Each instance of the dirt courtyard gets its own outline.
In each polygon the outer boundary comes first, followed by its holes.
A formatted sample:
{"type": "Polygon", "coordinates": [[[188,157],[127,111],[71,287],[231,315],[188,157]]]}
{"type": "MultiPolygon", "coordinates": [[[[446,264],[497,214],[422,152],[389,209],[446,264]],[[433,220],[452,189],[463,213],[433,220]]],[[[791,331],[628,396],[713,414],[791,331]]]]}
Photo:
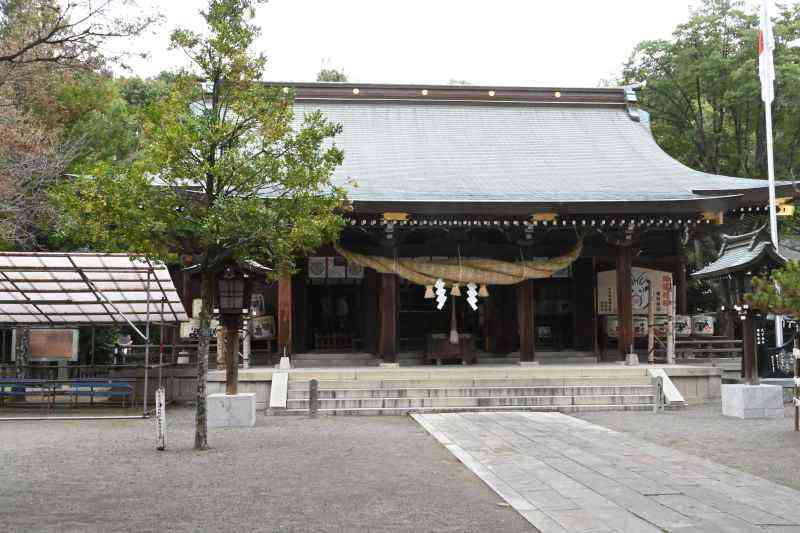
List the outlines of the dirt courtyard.
{"type": "Polygon", "coordinates": [[[784,419],[753,419],[745,420],[722,416],[719,402],[710,404],[688,407],[684,410],[653,413],[649,411],[633,412],[598,412],[582,413],[577,416],[590,422],[632,435],[657,444],[672,448],[750,473],[790,487],[800,490],[800,477],[797,473],[797,466],[800,462],[800,432],[794,432],[794,407],[786,405],[784,419]]]}
{"type": "Polygon", "coordinates": [[[155,451],[155,428],[153,420],[98,421],[0,422],[0,520],[4,531],[281,531],[435,531],[440,532],[531,531],[529,524],[408,417],[324,417],[313,420],[299,417],[272,417],[259,413],[256,428],[209,430],[210,451],[193,452],[193,409],[169,409],[166,452],[155,451]]]}

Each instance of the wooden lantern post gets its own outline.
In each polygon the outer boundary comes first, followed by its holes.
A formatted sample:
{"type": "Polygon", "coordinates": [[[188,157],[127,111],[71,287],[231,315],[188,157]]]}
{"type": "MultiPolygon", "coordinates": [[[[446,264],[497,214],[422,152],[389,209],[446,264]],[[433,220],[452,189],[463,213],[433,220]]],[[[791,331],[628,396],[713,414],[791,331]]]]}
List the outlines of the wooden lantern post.
{"type": "Polygon", "coordinates": [[[238,392],[238,341],[239,337],[238,333],[242,326],[244,313],[249,312],[252,290],[252,281],[249,275],[236,265],[229,265],[217,274],[217,302],[220,325],[224,328],[222,336],[226,374],[226,394],[235,396],[238,392]]]}

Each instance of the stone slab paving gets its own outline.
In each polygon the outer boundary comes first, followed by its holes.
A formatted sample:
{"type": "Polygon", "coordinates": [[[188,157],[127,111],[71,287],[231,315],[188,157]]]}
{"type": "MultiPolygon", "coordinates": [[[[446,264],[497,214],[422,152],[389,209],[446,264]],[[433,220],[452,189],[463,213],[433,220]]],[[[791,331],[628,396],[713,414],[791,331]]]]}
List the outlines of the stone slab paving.
{"type": "Polygon", "coordinates": [[[493,412],[483,413],[413,414],[415,420],[541,532],[632,533],[663,532],[746,532],[761,531],[800,532],[800,492],[744,472],[558,413],[493,412]]]}

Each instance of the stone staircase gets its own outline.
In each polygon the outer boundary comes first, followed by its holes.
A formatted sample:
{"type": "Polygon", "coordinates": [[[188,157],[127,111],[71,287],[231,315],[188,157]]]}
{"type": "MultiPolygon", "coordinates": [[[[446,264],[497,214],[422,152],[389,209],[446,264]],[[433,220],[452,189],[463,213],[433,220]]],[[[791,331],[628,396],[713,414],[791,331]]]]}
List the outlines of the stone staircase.
{"type": "MultiPolygon", "coordinates": [[[[402,415],[412,412],[495,411],[512,410],[571,412],[606,410],[645,410],[654,408],[654,390],[649,378],[643,375],[622,375],[597,377],[475,378],[423,379],[387,379],[375,380],[319,379],[319,413],[331,415],[402,415]]],[[[306,414],[308,409],[309,382],[307,378],[289,379],[286,409],[286,414],[306,414]]]]}

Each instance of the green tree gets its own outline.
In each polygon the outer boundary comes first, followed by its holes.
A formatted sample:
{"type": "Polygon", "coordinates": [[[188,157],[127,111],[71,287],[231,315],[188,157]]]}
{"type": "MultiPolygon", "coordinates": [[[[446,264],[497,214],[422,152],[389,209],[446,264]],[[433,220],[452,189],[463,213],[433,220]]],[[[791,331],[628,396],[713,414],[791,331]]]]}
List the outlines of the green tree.
{"type": "Polygon", "coordinates": [[[348,78],[344,72],[333,68],[324,68],[319,71],[316,80],[318,82],[347,82],[348,78]]]}
{"type": "MultiPolygon", "coordinates": [[[[642,41],[635,49],[623,68],[622,83],[648,82],[639,92],[640,105],[650,112],[653,135],[661,147],[672,156],[692,168],[711,173],[751,178],[766,178],[766,144],[763,103],[760,96],[757,47],[759,24],[757,13],[747,11],[742,0],[704,0],[687,21],[676,28],[671,39],[642,41]]],[[[774,54],[777,81],[774,108],[774,125],[776,176],[780,179],[792,179],[798,170],[800,139],[800,51],[786,46],[788,42],[800,36],[800,5],[781,8],[775,20],[776,49],[774,54]]],[[[719,231],[694,232],[684,251],[696,270],[713,259],[719,247],[719,231]]],[[[718,299],[724,299],[721,286],[697,281],[691,283],[691,300],[700,305],[713,306],[708,297],[716,290],[718,299]]],[[[736,234],[753,230],[764,223],[764,218],[760,216],[725,222],[724,232],[736,234]]],[[[796,222],[782,220],[783,232],[795,231],[796,222]]]]}
{"type": "MultiPolygon", "coordinates": [[[[641,105],[651,113],[654,136],[665,151],[692,168],[712,173],[746,177],[766,177],[766,154],[763,104],[761,100],[757,65],[758,15],[745,11],[742,0],[705,0],[688,21],[678,26],[670,40],[648,40],[638,45],[624,67],[623,83],[646,81],[648,85],[639,92],[641,105]]],[[[774,107],[777,177],[791,178],[796,173],[800,144],[800,123],[796,118],[800,112],[800,50],[787,48],[787,42],[800,36],[800,4],[782,9],[775,21],[776,50],[775,57],[777,83],[774,107]]]]}
{"type": "Polygon", "coordinates": [[[120,146],[130,124],[120,120],[124,114],[124,106],[106,106],[101,111],[91,106],[106,104],[111,95],[106,80],[94,87],[86,78],[104,80],[109,78],[98,73],[105,65],[122,59],[126,54],[116,54],[107,44],[115,38],[139,35],[157,19],[133,9],[125,11],[126,0],[73,0],[66,2],[51,0],[0,0],[0,127],[3,131],[0,141],[0,241],[3,247],[17,246],[29,249],[41,246],[54,208],[48,204],[46,190],[78,160],[107,155],[112,146],[120,146]]]}
{"type": "Polygon", "coordinates": [[[787,315],[800,316],[800,261],[789,261],[786,266],[780,269],[773,270],[769,276],[756,277],[752,278],[752,291],[745,295],[745,301],[756,309],[765,312],[787,315]]]}
{"type": "MultiPolygon", "coordinates": [[[[342,162],[342,153],[329,143],[341,127],[326,121],[319,111],[294,121],[291,90],[262,83],[265,58],[249,51],[259,31],[250,21],[254,8],[264,0],[210,0],[207,10],[201,12],[209,30],[206,36],[182,29],[172,33],[172,46],[183,50],[192,62],[191,67],[176,74],[167,97],[157,101],[145,115],[143,148],[137,159],[127,167],[99,164],[91,175],[79,176],[54,193],[62,212],[62,233],[106,250],[123,250],[153,258],[174,260],[181,254],[191,255],[200,267],[202,282],[201,330],[206,333],[210,327],[216,271],[229,262],[253,259],[274,269],[275,276],[293,269],[295,257],[335,238],[342,223],[341,211],[345,201],[343,190],[330,181],[333,170],[342,162]]],[[[198,362],[198,385],[195,448],[207,448],[205,383],[207,378],[208,335],[201,335],[198,362]]]]}

